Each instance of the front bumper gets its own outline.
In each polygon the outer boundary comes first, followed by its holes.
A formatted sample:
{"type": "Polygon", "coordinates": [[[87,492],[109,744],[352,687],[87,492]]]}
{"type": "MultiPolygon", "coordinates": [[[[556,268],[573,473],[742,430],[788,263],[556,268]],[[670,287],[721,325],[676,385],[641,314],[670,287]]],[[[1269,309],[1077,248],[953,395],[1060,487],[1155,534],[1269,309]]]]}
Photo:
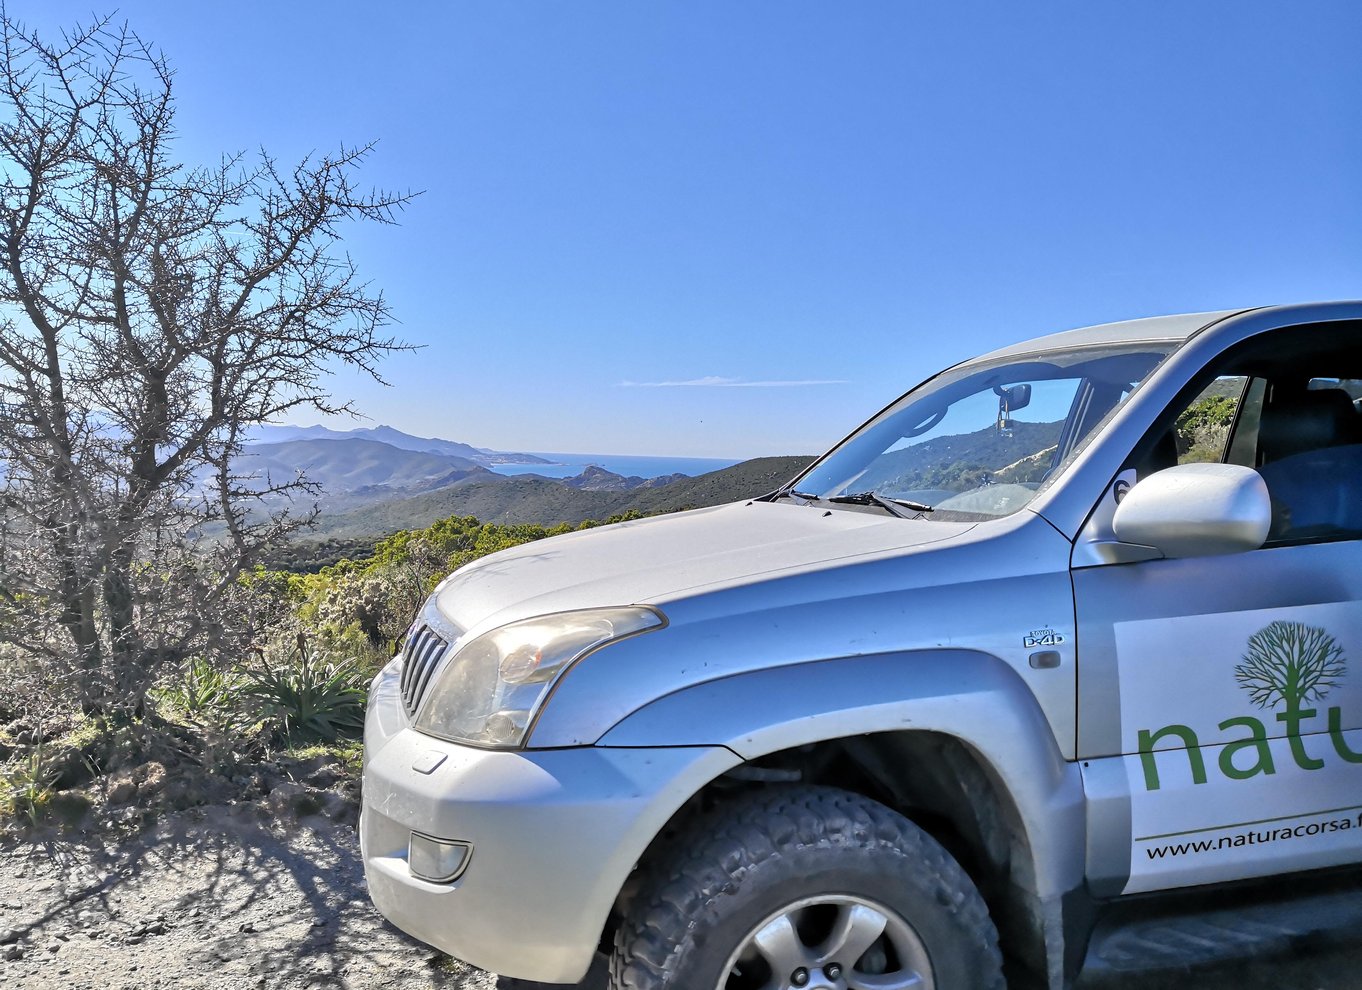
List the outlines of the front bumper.
{"type": "Polygon", "coordinates": [[[502,752],[465,747],[426,736],[406,726],[397,696],[384,674],[375,682],[368,719],[360,837],[369,893],[378,910],[403,931],[477,967],[516,978],[553,983],[577,983],[585,976],[618,892],[653,838],[690,795],[740,760],[723,747],[623,748],[587,747],[557,750],[502,752]],[[436,884],[412,876],[407,860],[411,832],[472,845],[467,867],[455,882],[436,884]]]}

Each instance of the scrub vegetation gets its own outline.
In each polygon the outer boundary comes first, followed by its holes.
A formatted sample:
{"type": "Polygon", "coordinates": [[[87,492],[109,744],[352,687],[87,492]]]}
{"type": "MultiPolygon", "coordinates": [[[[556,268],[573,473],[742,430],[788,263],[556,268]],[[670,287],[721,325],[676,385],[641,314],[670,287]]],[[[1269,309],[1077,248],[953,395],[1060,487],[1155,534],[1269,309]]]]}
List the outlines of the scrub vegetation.
{"type": "MultiPolygon", "coordinates": [[[[422,530],[399,532],[377,542],[369,555],[302,574],[257,567],[238,575],[231,598],[236,624],[250,632],[245,650],[205,649],[161,671],[149,689],[142,717],[126,718],[82,711],[79,689],[64,690],[59,664],[45,665],[43,656],[0,645],[0,790],[0,817],[8,827],[81,820],[83,810],[110,804],[110,779],[153,763],[190,780],[229,782],[262,760],[281,755],[305,760],[328,756],[353,775],[358,769],[357,753],[369,680],[399,647],[401,637],[434,585],[449,572],[481,556],[548,536],[599,526],[600,522],[553,526],[488,524],[471,517],[450,517],[422,530]]],[[[186,787],[166,796],[173,807],[220,799],[229,787],[186,787]]],[[[639,517],[633,513],[604,520],[616,522],[639,517]]]]}
{"type": "Polygon", "coordinates": [[[1178,418],[1174,427],[1180,463],[1217,462],[1222,458],[1238,405],[1238,394],[1206,394],[1190,405],[1178,418]]]}

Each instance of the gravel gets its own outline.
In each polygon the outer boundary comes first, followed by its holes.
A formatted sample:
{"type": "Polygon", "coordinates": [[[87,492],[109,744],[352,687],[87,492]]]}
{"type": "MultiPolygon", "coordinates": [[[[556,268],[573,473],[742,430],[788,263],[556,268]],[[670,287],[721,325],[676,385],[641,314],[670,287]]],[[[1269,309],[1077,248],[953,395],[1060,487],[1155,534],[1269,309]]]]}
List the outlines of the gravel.
{"type": "MultiPolygon", "coordinates": [[[[270,801],[189,809],[141,830],[127,828],[98,835],[52,836],[0,844],[0,990],[143,990],[147,988],[198,990],[299,990],[310,987],[493,990],[498,981],[402,935],[376,915],[366,896],[353,826],[319,814],[296,819],[278,817],[270,801]]],[[[1204,971],[1101,978],[1080,984],[1088,990],[1318,990],[1355,990],[1362,982],[1362,946],[1320,947],[1293,959],[1253,961],[1204,971]]]]}
{"type": "Polygon", "coordinates": [[[0,987],[30,990],[140,990],[160,987],[244,990],[309,987],[492,990],[495,980],[402,935],[377,916],[365,893],[354,829],[319,816],[281,824],[252,804],[187,810],[139,833],[117,838],[65,837],[0,846],[0,987]]]}

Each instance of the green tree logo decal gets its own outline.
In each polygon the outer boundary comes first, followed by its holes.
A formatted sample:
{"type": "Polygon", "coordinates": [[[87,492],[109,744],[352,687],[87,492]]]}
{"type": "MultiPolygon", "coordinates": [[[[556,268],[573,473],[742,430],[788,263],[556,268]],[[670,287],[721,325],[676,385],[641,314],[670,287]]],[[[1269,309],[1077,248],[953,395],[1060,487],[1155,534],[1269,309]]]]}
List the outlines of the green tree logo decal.
{"type": "MultiPolygon", "coordinates": [[[[1325,768],[1325,758],[1307,751],[1307,743],[1326,733],[1340,759],[1351,764],[1362,764],[1362,753],[1350,748],[1344,736],[1344,714],[1339,706],[1330,707],[1325,714],[1327,729],[1313,722],[1313,732],[1302,733],[1301,724],[1321,714],[1310,706],[1340,685],[1347,671],[1343,648],[1327,630],[1297,622],[1276,620],[1249,637],[1241,663],[1234,668],[1235,679],[1259,709],[1277,709],[1274,720],[1283,724],[1283,733],[1275,735],[1259,718],[1245,715],[1228,718],[1218,724],[1219,730],[1248,729],[1249,736],[1229,739],[1219,746],[1218,765],[1226,779],[1239,780],[1277,773],[1274,740],[1284,738],[1296,767],[1309,772],[1325,768]]],[[[1207,769],[1200,739],[1190,726],[1174,723],[1155,730],[1139,729],[1137,743],[1147,791],[1160,790],[1160,777],[1154,753],[1161,749],[1184,749],[1194,785],[1207,783],[1207,769]]]]}
{"type": "Polygon", "coordinates": [[[1294,722],[1300,715],[1304,704],[1321,699],[1329,690],[1337,686],[1347,669],[1342,647],[1326,630],[1300,623],[1279,620],[1273,622],[1250,637],[1242,663],[1235,667],[1235,679],[1249,694],[1251,701],[1259,708],[1266,709],[1284,702],[1286,718],[1282,721],[1294,722]]]}

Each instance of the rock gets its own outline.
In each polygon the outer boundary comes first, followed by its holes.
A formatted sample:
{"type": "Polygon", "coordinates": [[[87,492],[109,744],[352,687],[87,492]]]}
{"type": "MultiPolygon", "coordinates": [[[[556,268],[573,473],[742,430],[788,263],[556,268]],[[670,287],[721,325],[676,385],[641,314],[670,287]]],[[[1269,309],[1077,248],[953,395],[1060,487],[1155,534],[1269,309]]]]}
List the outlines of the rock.
{"type": "Polygon", "coordinates": [[[94,803],[90,795],[83,790],[65,790],[54,794],[49,804],[50,813],[58,820],[68,826],[75,826],[84,819],[94,803]]]}
{"type": "Polygon", "coordinates": [[[12,928],[7,928],[0,931],[0,945],[8,945],[17,942],[20,937],[20,933],[16,930],[12,928]]]}
{"type": "Polygon", "coordinates": [[[307,775],[304,779],[307,784],[313,787],[322,789],[329,788],[346,776],[334,762],[320,766],[307,775]]]}
{"type": "Polygon", "coordinates": [[[325,816],[339,824],[357,824],[359,813],[359,803],[342,794],[334,792],[328,792],[323,796],[322,805],[322,811],[325,816]]]}
{"type": "Polygon", "coordinates": [[[167,769],[161,762],[152,761],[142,766],[142,779],[138,786],[139,793],[145,795],[155,794],[163,788],[167,779],[167,769]]]}
{"type": "Polygon", "coordinates": [[[134,768],[123,768],[110,774],[106,782],[106,797],[110,804],[122,804],[132,799],[137,791],[137,783],[134,768]]]}
{"type": "Polygon", "coordinates": [[[23,947],[16,943],[4,946],[0,951],[0,957],[7,961],[14,961],[22,958],[24,954],[23,947]]]}
{"type": "Polygon", "coordinates": [[[289,781],[282,781],[273,785],[266,798],[267,807],[278,816],[294,812],[299,804],[307,798],[307,790],[303,785],[289,781]]]}

